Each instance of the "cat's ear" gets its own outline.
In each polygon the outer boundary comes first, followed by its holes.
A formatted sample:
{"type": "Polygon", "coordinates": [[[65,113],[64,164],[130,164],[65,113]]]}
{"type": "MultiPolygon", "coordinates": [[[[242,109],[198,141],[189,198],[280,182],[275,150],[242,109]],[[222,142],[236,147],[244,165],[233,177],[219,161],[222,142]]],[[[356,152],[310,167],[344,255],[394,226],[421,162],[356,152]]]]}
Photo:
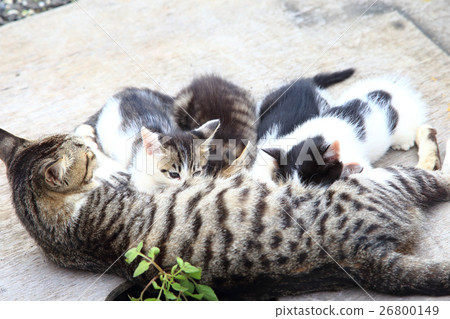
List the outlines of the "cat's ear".
{"type": "Polygon", "coordinates": [[[273,160],[275,160],[278,165],[281,162],[282,150],[278,148],[267,148],[263,149],[260,149],[264,152],[262,153],[268,154],[265,156],[263,157],[268,158],[267,155],[273,160]]]}
{"type": "Polygon", "coordinates": [[[215,120],[211,120],[205,123],[193,131],[196,135],[200,134],[200,135],[204,136],[206,140],[203,144],[209,144],[211,140],[214,136],[220,126],[220,120],[216,119],[215,120]]]}
{"type": "Polygon", "coordinates": [[[340,146],[339,141],[336,140],[328,147],[323,155],[323,159],[325,163],[335,162],[340,160],[340,146]]]}
{"type": "Polygon", "coordinates": [[[141,131],[141,135],[143,142],[143,146],[145,150],[148,155],[153,155],[162,154],[163,149],[162,145],[159,140],[159,136],[160,134],[153,132],[142,126],[141,131]]]}
{"type": "Polygon", "coordinates": [[[343,167],[340,178],[348,177],[349,176],[353,174],[358,174],[362,172],[363,170],[363,165],[362,167],[359,163],[353,162],[351,163],[347,163],[343,165],[343,167]]]}
{"type": "Polygon", "coordinates": [[[10,162],[10,161],[21,147],[23,147],[26,141],[26,140],[16,136],[2,129],[0,129],[0,159],[6,164],[10,162]]]}
{"type": "Polygon", "coordinates": [[[198,128],[193,131],[195,135],[199,134],[205,138],[205,140],[201,143],[200,147],[200,151],[202,156],[203,161],[207,160],[207,154],[209,154],[210,150],[210,149],[214,149],[214,145],[211,145],[212,142],[215,134],[219,128],[220,126],[220,121],[216,119],[217,120],[211,120],[205,123],[198,128]]]}
{"type": "Polygon", "coordinates": [[[54,187],[58,187],[63,185],[64,181],[64,176],[66,172],[66,162],[64,158],[62,158],[46,166],[45,169],[44,173],[45,181],[49,186],[54,187]]]}

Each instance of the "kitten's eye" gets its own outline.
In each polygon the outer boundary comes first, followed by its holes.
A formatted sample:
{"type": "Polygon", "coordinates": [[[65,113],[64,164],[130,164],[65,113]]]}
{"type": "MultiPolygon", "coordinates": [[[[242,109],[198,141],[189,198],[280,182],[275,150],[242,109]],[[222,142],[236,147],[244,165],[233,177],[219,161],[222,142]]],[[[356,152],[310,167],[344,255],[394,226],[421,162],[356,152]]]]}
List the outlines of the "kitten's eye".
{"type": "Polygon", "coordinates": [[[180,178],[180,177],[179,173],[175,172],[169,172],[169,176],[174,179],[179,178],[180,178]]]}
{"type": "Polygon", "coordinates": [[[199,170],[199,171],[194,172],[193,175],[194,176],[199,176],[200,175],[202,171],[199,170]]]}

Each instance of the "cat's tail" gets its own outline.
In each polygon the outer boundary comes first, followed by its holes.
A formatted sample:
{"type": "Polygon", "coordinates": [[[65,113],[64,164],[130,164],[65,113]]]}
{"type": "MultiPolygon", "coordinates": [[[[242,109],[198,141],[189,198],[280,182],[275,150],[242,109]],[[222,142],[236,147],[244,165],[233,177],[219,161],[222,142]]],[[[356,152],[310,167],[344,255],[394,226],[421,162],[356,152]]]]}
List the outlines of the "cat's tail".
{"type": "Polygon", "coordinates": [[[355,71],[355,69],[351,68],[340,71],[331,73],[320,73],[313,77],[313,81],[318,87],[322,88],[326,88],[333,85],[343,81],[347,79],[353,75],[355,71]]]}
{"type": "Polygon", "coordinates": [[[380,292],[401,295],[411,294],[440,295],[450,295],[450,260],[437,261],[424,259],[417,256],[400,254],[402,253],[393,252],[385,256],[378,257],[369,266],[371,270],[364,271],[360,271],[359,275],[365,277],[361,283],[368,288],[380,292]]]}

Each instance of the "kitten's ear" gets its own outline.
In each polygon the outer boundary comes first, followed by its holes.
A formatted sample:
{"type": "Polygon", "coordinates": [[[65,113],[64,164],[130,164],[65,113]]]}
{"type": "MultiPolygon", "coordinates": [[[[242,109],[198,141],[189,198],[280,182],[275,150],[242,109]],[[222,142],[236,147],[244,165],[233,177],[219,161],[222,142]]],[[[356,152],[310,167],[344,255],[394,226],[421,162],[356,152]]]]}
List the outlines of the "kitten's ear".
{"type": "Polygon", "coordinates": [[[205,137],[206,139],[204,143],[202,144],[209,144],[210,140],[212,139],[219,128],[220,126],[220,120],[216,119],[215,120],[211,120],[205,123],[198,128],[194,130],[194,133],[199,133],[205,137]]]}
{"type": "Polygon", "coordinates": [[[26,140],[16,136],[2,129],[0,129],[0,158],[6,165],[11,160],[19,149],[25,144],[26,140]]]}
{"type": "Polygon", "coordinates": [[[362,172],[363,170],[363,166],[355,162],[351,162],[353,163],[348,163],[344,164],[341,174],[340,178],[348,177],[349,176],[353,174],[358,174],[362,172]]]}
{"type": "Polygon", "coordinates": [[[66,172],[66,164],[64,158],[62,158],[53,163],[48,165],[45,169],[44,175],[45,179],[46,182],[49,186],[54,187],[62,186],[64,181],[64,176],[66,172]]]}
{"type": "Polygon", "coordinates": [[[142,127],[141,130],[141,136],[143,141],[143,145],[145,150],[148,155],[153,155],[162,154],[163,147],[159,140],[159,134],[151,131],[144,127],[142,127]]]}
{"type": "Polygon", "coordinates": [[[210,146],[215,134],[219,128],[220,126],[220,121],[216,119],[217,120],[211,120],[205,123],[198,128],[194,130],[194,133],[199,133],[206,138],[202,143],[200,146],[200,150],[202,157],[203,161],[207,160],[207,153],[208,155],[210,151],[210,148],[213,148],[213,146],[210,146]]]}
{"type": "Polygon", "coordinates": [[[328,147],[323,155],[323,159],[325,163],[340,161],[340,146],[339,141],[336,140],[328,147]]]}
{"type": "MultiPolygon", "coordinates": [[[[260,149],[266,154],[267,154],[279,164],[281,161],[281,156],[282,154],[281,149],[277,148],[269,148],[265,149],[260,149]]],[[[267,159],[267,156],[266,157],[267,159]]]]}

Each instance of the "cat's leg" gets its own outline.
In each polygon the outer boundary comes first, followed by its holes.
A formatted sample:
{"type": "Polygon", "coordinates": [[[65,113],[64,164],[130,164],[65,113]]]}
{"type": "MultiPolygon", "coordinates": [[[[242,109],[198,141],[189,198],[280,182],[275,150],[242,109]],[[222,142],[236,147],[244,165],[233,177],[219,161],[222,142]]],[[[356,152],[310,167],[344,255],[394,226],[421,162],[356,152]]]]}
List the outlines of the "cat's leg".
{"type": "Polygon", "coordinates": [[[82,124],[75,129],[74,134],[78,136],[82,137],[87,146],[93,150],[98,150],[98,146],[95,131],[95,129],[91,126],[87,124],[82,124]]]}
{"type": "Polygon", "coordinates": [[[418,152],[419,160],[416,166],[418,168],[428,170],[439,170],[441,167],[441,160],[438,146],[436,138],[436,130],[428,125],[423,125],[418,128],[416,138],[416,143],[418,147],[418,152]]]}

